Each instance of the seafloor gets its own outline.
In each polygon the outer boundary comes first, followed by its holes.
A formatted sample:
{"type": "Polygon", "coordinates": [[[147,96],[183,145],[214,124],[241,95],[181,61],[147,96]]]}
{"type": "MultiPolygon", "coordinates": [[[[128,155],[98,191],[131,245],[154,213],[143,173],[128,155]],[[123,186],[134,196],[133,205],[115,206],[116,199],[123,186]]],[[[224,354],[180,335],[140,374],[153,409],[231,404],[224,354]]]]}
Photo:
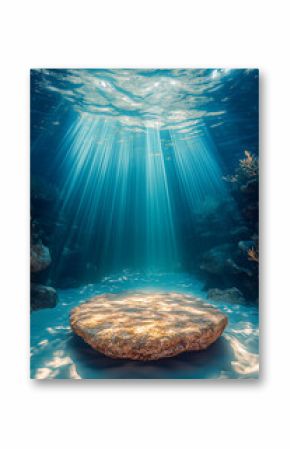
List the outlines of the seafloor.
{"type": "Polygon", "coordinates": [[[125,271],[116,276],[104,278],[101,283],[84,285],[80,288],[58,290],[59,301],[55,308],[38,310],[31,314],[31,377],[38,379],[116,379],[136,378],[155,379],[161,378],[170,379],[185,379],[248,378],[258,378],[258,348],[259,340],[258,317],[258,307],[250,303],[232,304],[220,301],[211,301],[206,299],[202,283],[187,274],[163,274],[151,276],[145,276],[140,273],[130,273],[125,271]],[[185,353],[173,358],[167,358],[147,362],[111,359],[93,350],[78,337],[73,334],[69,324],[69,313],[72,308],[93,296],[104,292],[119,293],[127,290],[162,291],[175,291],[194,295],[217,307],[228,316],[229,323],[222,336],[211,346],[206,350],[197,352],[193,351],[185,353]]]}

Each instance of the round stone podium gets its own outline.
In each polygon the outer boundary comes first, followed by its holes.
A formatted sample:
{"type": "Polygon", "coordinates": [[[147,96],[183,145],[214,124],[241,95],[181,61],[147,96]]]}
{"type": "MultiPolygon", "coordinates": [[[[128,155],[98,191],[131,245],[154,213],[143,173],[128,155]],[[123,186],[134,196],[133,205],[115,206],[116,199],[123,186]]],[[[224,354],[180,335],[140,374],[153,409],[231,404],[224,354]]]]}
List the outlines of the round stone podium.
{"type": "Polygon", "coordinates": [[[70,321],[73,331],[95,350],[113,358],[140,360],[155,360],[166,357],[172,357],[186,351],[199,350],[204,350],[220,337],[228,322],[227,317],[217,309],[199,299],[189,295],[171,292],[128,292],[120,294],[105,294],[97,296],[80,305],[72,310],[70,316],[70,321]]]}

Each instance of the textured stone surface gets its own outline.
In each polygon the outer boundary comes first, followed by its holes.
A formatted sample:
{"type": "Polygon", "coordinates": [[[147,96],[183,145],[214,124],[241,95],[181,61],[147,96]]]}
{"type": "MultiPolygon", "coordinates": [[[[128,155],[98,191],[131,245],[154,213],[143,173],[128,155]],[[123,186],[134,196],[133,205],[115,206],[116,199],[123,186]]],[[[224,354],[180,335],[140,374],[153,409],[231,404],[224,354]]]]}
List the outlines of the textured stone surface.
{"type": "Polygon", "coordinates": [[[51,287],[45,286],[46,285],[32,283],[31,286],[31,310],[35,310],[43,308],[51,308],[56,306],[57,302],[57,294],[55,289],[51,287]]]}
{"type": "Polygon", "coordinates": [[[174,356],[185,351],[205,349],[217,339],[222,333],[227,324],[227,317],[216,309],[209,305],[191,296],[177,293],[160,293],[129,292],[121,295],[109,294],[98,296],[73,309],[70,318],[71,326],[75,333],[81,337],[96,350],[114,358],[122,358],[138,360],[153,360],[161,358],[174,356]]]}
{"type": "Polygon", "coordinates": [[[33,273],[41,271],[45,269],[49,266],[51,262],[51,258],[50,254],[49,249],[41,243],[31,245],[31,272],[33,273]]]}
{"type": "Polygon", "coordinates": [[[216,288],[212,289],[211,288],[208,292],[207,298],[212,301],[219,301],[226,302],[234,304],[241,304],[245,303],[245,300],[240,290],[235,287],[231,287],[233,288],[224,289],[224,290],[216,288]]]}

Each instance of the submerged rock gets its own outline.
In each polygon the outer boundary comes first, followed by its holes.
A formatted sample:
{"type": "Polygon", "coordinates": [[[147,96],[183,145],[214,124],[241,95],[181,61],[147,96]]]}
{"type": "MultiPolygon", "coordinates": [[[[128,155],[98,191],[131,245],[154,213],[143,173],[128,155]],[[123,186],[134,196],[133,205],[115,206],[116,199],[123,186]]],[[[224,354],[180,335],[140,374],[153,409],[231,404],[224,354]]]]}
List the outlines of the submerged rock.
{"type": "Polygon", "coordinates": [[[209,300],[217,301],[221,301],[236,304],[241,304],[245,302],[243,295],[239,289],[235,287],[231,287],[233,288],[224,289],[224,290],[216,288],[210,289],[207,296],[209,300]]]}
{"type": "Polygon", "coordinates": [[[57,302],[57,294],[55,289],[51,287],[45,286],[46,285],[32,283],[31,286],[31,310],[35,310],[43,308],[52,308],[56,306],[57,302]]]}
{"type": "Polygon", "coordinates": [[[219,245],[215,247],[204,253],[201,265],[200,264],[200,269],[205,271],[209,273],[216,274],[224,273],[227,269],[231,268],[230,257],[234,250],[234,245],[230,244],[222,244],[224,245],[219,245]]]}
{"type": "Polygon", "coordinates": [[[236,245],[232,244],[223,244],[215,247],[204,253],[200,267],[201,270],[214,275],[223,275],[221,276],[230,275],[241,275],[252,276],[251,270],[239,264],[235,260],[235,258],[238,254],[237,250],[236,245]]]}
{"type": "Polygon", "coordinates": [[[75,308],[71,311],[70,320],[71,326],[74,332],[81,337],[94,349],[113,358],[121,358],[137,360],[154,360],[164,357],[171,357],[186,351],[206,349],[210,345],[221,335],[227,324],[227,317],[215,308],[189,295],[174,293],[159,293],[129,292],[121,295],[109,294],[97,296],[75,308]]]}
{"type": "Polygon", "coordinates": [[[49,266],[51,262],[51,258],[49,248],[40,243],[32,245],[31,246],[31,272],[35,273],[41,271],[45,269],[49,266]]]}
{"type": "Polygon", "coordinates": [[[229,258],[228,258],[226,262],[228,267],[233,274],[242,274],[246,275],[250,277],[253,275],[252,271],[250,270],[249,269],[237,264],[233,259],[229,258]]]}

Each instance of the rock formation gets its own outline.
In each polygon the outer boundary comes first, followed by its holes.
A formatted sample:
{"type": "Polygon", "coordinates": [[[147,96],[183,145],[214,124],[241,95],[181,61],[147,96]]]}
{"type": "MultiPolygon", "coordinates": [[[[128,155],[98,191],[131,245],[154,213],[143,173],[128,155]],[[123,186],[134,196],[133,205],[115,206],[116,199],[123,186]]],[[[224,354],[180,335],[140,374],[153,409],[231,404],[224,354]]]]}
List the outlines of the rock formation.
{"type": "Polygon", "coordinates": [[[234,287],[231,288],[222,290],[223,289],[214,288],[209,290],[208,293],[207,298],[212,301],[222,301],[234,304],[244,304],[245,300],[241,292],[238,288],[234,287]]]}
{"type": "Polygon", "coordinates": [[[31,308],[32,310],[36,310],[42,308],[51,308],[56,306],[57,300],[57,294],[55,289],[54,288],[39,284],[36,284],[32,283],[31,286],[31,308]]]}
{"type": "Polygon", "coordinates": [[[121,295],[109,294],[98,296],[71,310],[70,320],[73,331],[87,342],[94,349],[113,358],[121,358],[137,360],[154,360],[165,357],[171,357],[186,351],[206,349],[210,345],[221,335],[227,324],[227,317],[215,308],[192,296],[176,293],[165,293],[130,292],[121,295]]]}
{"type": "Polygon", "coordinates": [[[31,245],[31,272],[34,273],[41,271],[45,269],[49,266],[51,262],[51,258],[50,253],[48,248],[41,243],[31,245]]]}

